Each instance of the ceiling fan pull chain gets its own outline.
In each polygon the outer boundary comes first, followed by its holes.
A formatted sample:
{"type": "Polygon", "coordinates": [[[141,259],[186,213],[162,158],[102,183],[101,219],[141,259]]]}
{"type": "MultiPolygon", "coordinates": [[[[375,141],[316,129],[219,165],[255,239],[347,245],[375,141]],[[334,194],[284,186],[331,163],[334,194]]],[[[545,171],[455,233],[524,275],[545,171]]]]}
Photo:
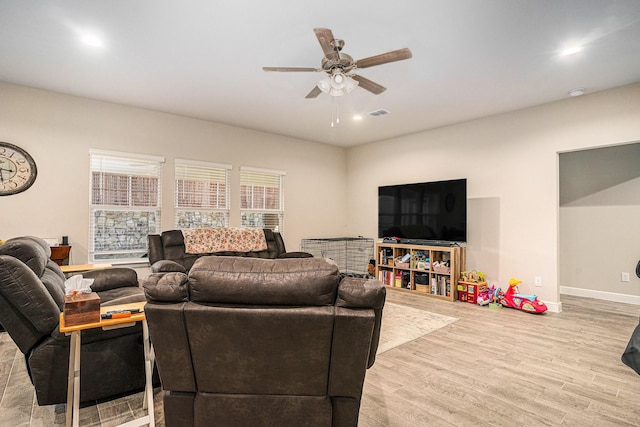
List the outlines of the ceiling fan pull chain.
{"type": "Polygon", "coordinates": [[[338,125],[340,121],[339,116],[339,98],[333,97],[331,99],[332,104],[332,108],[331,109],[332,113],[331,126],[332,128],[338,125]]]}

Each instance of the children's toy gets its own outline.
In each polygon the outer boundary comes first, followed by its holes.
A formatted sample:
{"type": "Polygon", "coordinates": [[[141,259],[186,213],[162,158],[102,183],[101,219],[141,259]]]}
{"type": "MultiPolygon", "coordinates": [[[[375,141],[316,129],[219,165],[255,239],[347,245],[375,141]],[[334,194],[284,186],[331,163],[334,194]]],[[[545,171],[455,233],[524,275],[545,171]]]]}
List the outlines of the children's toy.
{"type": "Polygon", "coordinates": [[[477,299],[477,304],[481,306],[485,306],[489,304],[491,302],[490,295],[490,290],[489,288],[485,288],[485,289],[479,292],[477,299]]]}
{"type": "Polygon", "coordinates": [[[471,271],[462,271],[460,274],[460,281],[466,282],[469,283],[477,283],[486,282],[485,274],[484,273],[480,271],[473,270],[471,271]]]}
{"type": "Polygon", "coordinates": [[[488,295],[486,293],[487,289],[487,285],[484,273],[481,272],[475,271],[465,271],[461,272],[461,277],[457,285],[457,290],[458,300],[474,304],[485,305],[489,303],[488,295]]]}
{"type": "Polygon", "coordinates": [[[518,293],[518,284],[522,283],[522,281],[511,278],[509,282],[509,287],[505,293],[499,296],[499,302],[505,307],[509,307],[532,313],[542,313],[547,311],[547,306],[538,299],[536,295],[527,295],[518,293]]]}

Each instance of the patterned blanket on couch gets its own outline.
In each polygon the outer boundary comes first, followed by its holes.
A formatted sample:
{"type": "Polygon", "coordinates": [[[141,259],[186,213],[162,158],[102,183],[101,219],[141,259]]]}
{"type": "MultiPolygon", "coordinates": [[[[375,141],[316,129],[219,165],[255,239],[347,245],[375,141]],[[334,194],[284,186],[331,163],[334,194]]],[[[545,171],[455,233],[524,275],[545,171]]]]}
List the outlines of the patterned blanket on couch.
{"type": "Polygon", "coordinates": [[[185,252],[191,254],[213,253],[226,251],[237,252],[261,251],[267,249],[267,245],[263,229],[249,228],[237,228],[229,227],[227,228],[208,228],[186,229],[182,230],[185,246],[185,252]]]}

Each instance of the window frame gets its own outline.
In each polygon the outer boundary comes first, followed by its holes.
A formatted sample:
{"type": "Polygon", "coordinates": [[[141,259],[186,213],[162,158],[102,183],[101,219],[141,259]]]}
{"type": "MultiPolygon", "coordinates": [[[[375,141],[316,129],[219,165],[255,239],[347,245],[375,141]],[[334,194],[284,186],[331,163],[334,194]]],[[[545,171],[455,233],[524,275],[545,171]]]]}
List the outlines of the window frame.
{"type": "MultiPolygon", "coordinates": [[[[96,263],[126,264],[145,263],[149,260],[145,257],[148,251],[146,235],[158,233],[161,226],[162,208],[162,166],[165,161],[164,157],[151,155],[101,150],[91,149],[89,153],[89,219],[88,256],[89,262],[96,263]],[[144,240],[144,247],[118,250],[110,250],[96,249],[96,243],[99,235],[97,215],[99,211],[106,211],[102,219],[107,220],[109,213],[114,215],[132,213],[142,213],[142,217],[147,217],[147,225],[152,224],[145,231],[144,239],[138,235],[138,242],[144,240]],[[94,173],[103,174],[100,185],[115,185],[119,188],[109,194],[108,190],[100,190],[99,195],[94,192],[95,178],[94,173]],[[155,187],[149,193],[143,185],[154,182],[155,187]],[[134,188],[134,183],[136,176],[142,184],[142,188],[134,188]],[[155,200],[149,199],[145,202],[145,196],[155,193],[155,200]],[[126,190],[126,203],[119,197],[126,190]],[[140,257],[127,257],[126,254],[140,254],[140,257]],[[144,173],[135,173],[145,168],[150,171],[144,173]],[[110,258],[109,255],[126,255],[118,257],[110,258]],[[127,187],[124,191],[123,182],[127,182],[127,187]],[[95,162],[100,162],[100,167],[95,167],[95,162]],[[136,167],[125,162],[137,163],[136,167]],[[109,175],[113,176],[111,181],[107,180],[109,175]],[[107,203],[115,201],[120,203],[107,203]],[[139,197],[135,198],[137,192],[139,197]]],[[[118,233],[111,229],[109,236],[115,236],[129,233],[118,233]]],[[[129,225],[130,219],[125,222],[129,225]]]]}

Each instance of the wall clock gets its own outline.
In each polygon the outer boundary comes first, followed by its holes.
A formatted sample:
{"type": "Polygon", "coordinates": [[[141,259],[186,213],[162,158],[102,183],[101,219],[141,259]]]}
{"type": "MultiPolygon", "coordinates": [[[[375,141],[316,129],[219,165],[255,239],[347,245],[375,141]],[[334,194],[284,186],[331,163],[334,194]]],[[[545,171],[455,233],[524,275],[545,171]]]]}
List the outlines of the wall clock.
{"type": "Polygon", "coordinates": [[[0,196],[5,196],[19,193],[28,189],[35,181],[37,174],[37,168],[35,162],[29,153],[17,146],[9,143],[0,141],[0,196]]]}

